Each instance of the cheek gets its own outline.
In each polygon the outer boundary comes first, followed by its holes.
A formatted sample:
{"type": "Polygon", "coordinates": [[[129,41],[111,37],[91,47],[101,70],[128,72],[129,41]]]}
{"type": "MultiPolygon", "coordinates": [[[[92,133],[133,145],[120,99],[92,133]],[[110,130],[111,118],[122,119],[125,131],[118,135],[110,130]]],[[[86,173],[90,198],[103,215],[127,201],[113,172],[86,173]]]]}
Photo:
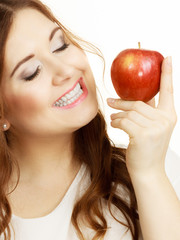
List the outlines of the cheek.
{"type": "Polygon", "coordinates": [[[87,56],[86,55],[82,50],[77,47],[73,46],[71,46],[71,48],[69,52],[69,55],[68,53],[65,59],[64,57],[64,61],[70,66],[72,66],[79,70],[83,72],[89,71],[90,67],[87,56]]]}
{"type": "Polygon", "coordinates": [[[72,47],[71,53],[71,57],[69,56],[67,56],[67,59],[66,59],[69,65],[73,66],[81,72],[83,72],[84,75],[86,79],[86,84],[87,82],[89,86],[94,92],[96,91],[96,87],[93,74],[87,57],[85,53],[83,51],[76,47],[72,47]]]}
{"type": "Polygon", "coordinates": [[[19,95],[17,96],[11,96],[6,98],[6,102],[7,110],[6,112],[9,119],[13,121],[18,118],[24,119],[25,118],[32,118],[33,116],[34,115],[38,113],[36,112],[42,111],[42,100],[36,97],[36,98],[31,95],[19,95]]]}

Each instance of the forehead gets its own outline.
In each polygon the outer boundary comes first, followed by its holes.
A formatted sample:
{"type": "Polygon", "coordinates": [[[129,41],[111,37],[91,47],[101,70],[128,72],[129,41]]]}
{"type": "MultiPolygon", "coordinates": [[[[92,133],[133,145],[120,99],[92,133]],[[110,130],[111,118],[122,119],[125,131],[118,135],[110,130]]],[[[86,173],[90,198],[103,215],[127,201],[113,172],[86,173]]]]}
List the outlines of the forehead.
{"type": "Polygon", "coordinates": [[[20,10],[16,15],[13,22],[6,44],[5,59],[8,63],[15,64],[17,61],[31,52],[34,52],[35,48],[36,48],[38,43],[42,43],[42,41],[48,41],[49,36],[51,32],[55,25],[56,24],[51,21],[44,15],[38,11],[33,9],[28,8],[26,9],[20,10]]]}
{"type": "Polygon", "coordinates": [[[44,35],[48,33],[49,35],[49,31],[54,25],[55,24],[51,21],[44,15],[40,12],[36,10],[29,8],[28,8],[18,12],[15,16],[10,32],[9,42],[11,42],[11,39],[19,41],[23,38],[27,39],[28,40],[30,38],[36,37],[44,35]]]}

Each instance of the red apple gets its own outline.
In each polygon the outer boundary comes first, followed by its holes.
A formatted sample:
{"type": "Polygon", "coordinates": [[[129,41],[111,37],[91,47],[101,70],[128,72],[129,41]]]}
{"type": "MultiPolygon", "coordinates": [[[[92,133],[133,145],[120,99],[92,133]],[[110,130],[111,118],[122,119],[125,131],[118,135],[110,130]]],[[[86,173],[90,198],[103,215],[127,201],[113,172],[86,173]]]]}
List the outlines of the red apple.
{"type": "Polygon", "coordinates": [[[133,101],[140,100],[146,102],[153,98],[158,92],[160,87],[161,66],[164,58],[160,53],[156,51],[140,49],[140,44],[138,49],[127,49],[122,51],[118,55],[114,60],[111,67],[111,77],[113,85],[117,93],[120,97],[125,100],[135,100],[133,101]]]}

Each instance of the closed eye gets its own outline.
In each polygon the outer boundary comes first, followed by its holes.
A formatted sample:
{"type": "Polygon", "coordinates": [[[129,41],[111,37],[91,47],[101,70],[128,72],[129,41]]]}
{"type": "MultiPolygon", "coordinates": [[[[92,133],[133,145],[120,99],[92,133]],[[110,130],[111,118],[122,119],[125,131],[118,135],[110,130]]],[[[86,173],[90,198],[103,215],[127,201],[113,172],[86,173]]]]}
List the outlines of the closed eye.
{"type": "Polygon", "coordinates": [[[33,80],[35,78],[39,75],[41,70],[41,66],[38,66],[36,70],[33,74],[29,76],[24,78],[24,80],[29,81],[33,80]]]}
{"type": "MultiPolygon", "coordinates": [[[[38,66],[36,70],[33,74],[29,76],[24,78],[25,81],[30,81],[34,79],[39,75],[41,70],[41,66],[38,66]]],[[[65,42],[63,46],[59,48],[54,51],[53,52],[53,53],[62,51],[68,48],[69,44],[66,43],[65,42]]]]}
{"type": "Polygon", "coordinates": [[[63,46],[59,48],[54,51],[53,52],[53,53],[65,50],[67,47],[68,49],[69,44],[65,43],[64,44],[63,46]]]}

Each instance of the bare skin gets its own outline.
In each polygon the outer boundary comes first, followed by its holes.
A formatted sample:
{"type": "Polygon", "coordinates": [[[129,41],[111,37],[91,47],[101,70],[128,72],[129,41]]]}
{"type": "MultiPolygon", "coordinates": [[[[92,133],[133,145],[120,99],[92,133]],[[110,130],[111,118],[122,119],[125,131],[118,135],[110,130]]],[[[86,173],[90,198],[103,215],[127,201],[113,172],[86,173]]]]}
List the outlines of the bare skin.
{"type": "MultiPolygon", "coordinates": [[[[98,105],[96,95],[96,87],[93,75],[86,56],[84,52],[70,42],[67,48],[63,50],[57,50],[63,48],[66,41],[61,30],[57,30],[50,41],[49,37],[57,26],[43,15],[37,11],[32,9],[25,9],[18,12],[14,20],[6,46],[5,65],[3,80],[3,90],[6,107],[6,116],[7,130],[11,133],[10,146],[18,162],[20,170],[20,180],[18,186],[9,196],[13,214],[25,218],[32,218],[44,216],[49,213],[60,203],[79,170],[81,165],[78,159],[75,159],[73,155],[73,136],[74,132],[91,121],[97,115],[98,105]],[[87,95],[75,105],[68,109],[62,109],[53,105],[59,98],[73,87],[81,77],[87,89],[87,95]],[[30,54],[34,56],[23,64],[11,76],[16,64],[30,54]],[[41,72],[31,80],[25,79],[34,73],[38,68],[41,72]]],[[[17,175],[15,169],[8,189],[11,191],[15,185],[17,180],[17,175]]]]}
{"type": "Polygon", "coordinates": [[[169,57],[163,61],[159,99],[157,106],[156,107],[152,100],[151,103],[145,103],[137,101],[124,101],[120,99],[109,99],[108,103],[111,107],[122,111],[111,116],[112,121],[111,126],[124,130],[129,136],[129,144],[126,157],[127,167],[130,174],[137,198],[139,215],[140,215],[140,222],[144,239],[147,240],[176,240],[180,239],[180,202],[165,172],[165,158],[171,135],[176,123],[177,118],[174,106],[173,94],[172,69],[171,58],[169,57]]]}

